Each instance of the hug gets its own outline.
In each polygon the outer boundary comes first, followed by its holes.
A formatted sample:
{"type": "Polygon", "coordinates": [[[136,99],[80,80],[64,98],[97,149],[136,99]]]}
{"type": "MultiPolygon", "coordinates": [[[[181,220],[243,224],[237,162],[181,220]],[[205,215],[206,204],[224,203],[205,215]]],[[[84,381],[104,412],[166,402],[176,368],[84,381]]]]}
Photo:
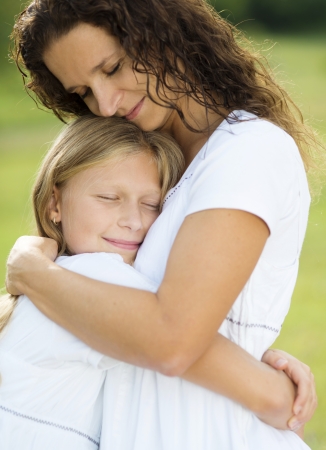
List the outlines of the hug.
{"type": "Polygon", "coordinates": [[[313,378],[306,366],[284,352],[268,350],[280,333],[297,277],[299,258],[307,223],[310,199],[306,173],[312,165],[313,132],[303,124],[299,110],[265,67],[261,59],[238,43],[237,32],[203,0],[35,0],[18,16],[13,33],[15,59],[26,80],[26,88],[60,119],[70,121],[45,157],[33,190],[33,205],[39,236],[19,238],[8,259],[7,296],[1,301],[0,372],[0,447],[7,449],[78,449],[165,450],[262,449],[308,449],[297,432],[311,417],[316,406],[313,378]]]}

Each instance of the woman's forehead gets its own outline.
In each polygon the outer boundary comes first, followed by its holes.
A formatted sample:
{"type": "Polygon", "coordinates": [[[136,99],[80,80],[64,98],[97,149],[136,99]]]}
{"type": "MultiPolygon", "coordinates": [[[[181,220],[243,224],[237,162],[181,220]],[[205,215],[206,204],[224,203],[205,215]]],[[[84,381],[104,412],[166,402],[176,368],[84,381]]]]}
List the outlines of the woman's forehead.
{"type": "Polygon", "coordinates": [[[43,56],[44,62],[48,68],[61,82],[67,92],[73,92],[77,86],[73,84],[79,79],[78,75],[92,76],[96,72],[102,70],[104,66],[114,63],[116,59],[124,51],[118,39],[110,34],[102,28],[97,27],[84,23],[79,24],[68,33],[53,41],[45,51],[43,56]]]}

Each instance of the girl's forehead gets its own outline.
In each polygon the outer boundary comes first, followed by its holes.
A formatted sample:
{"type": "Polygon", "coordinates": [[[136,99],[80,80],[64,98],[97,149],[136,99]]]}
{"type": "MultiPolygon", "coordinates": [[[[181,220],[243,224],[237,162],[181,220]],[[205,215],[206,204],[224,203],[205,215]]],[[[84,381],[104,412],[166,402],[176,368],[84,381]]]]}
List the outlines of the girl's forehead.
{"type": "Polygon", "coordinates": [[[120,187],[131,187],[137,191],[146,190],[153,193],[157,192],[160,193],[160,178],[157,163],[151,155],[145,152],[133,155],[110,157],[93,166],[88,167],[72,176],[67,182],[65,186],[86,191],[90,189],[103,186],[120,187]]]}

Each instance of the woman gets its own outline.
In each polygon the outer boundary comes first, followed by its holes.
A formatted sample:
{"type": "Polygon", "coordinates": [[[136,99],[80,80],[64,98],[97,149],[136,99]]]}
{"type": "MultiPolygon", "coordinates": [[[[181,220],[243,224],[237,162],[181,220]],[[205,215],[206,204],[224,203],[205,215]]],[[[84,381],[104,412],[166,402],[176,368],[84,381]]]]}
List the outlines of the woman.
{"type": "MultiPolygon", "coordinates": [[[[123,117],[145,130],[159,129],[170,133],[180,145],[186,160],[187,170],[178,186],[167,196],[165,209],[145,241],[135,264],[138,269],[162,285],[156,295],[98,283],[57,268],[52,262],[57,248],[52,241],[20,240],[9,258],[8,287],[12,293],[25,292],[41,311],[98,350],[124,361],[169,375],[181,375],[188,371],[188,379],[210,387],[214,384],[208,367],[216,362],[215,353],[226,360],[235,354],[238,367],[220,367],[220,392],[259,413],[260,417],[277,426],[277,414],[257,404],[252,391],[274,396],[270,381],[259,383],[262,367],[215,333],[222,325],[221,332],[259,358],[278,333],[288,307],[296,276],[298,260],[306,223],[309,199],[305,177],[294,139],[307,168],[311,165],[305,146],[313,138],[289,107],[290,101],[255,57],[237,45],[230,26],[210,10],[203,1],[69,1],[40,0],[33,3],[18,19],[15,30],[18,62],[31,73],[30,89],[61,119],[68,114],[81,115],[89,110],[98,115],[123,117]],[[244,387],[239,385],[237,370],[247,375],[244,387]],[[276,298],[280,302],[277,316],[275,305],[276,298]],[[62,288],[68,284],[69,294],[62,288]],[[206,364],[207,375],[201,371],[206,364]]],[[[116,448],[169,449],[211,448],[225,438],[225,448],[260,448],[262,437],[268,448],[288,448],[295,436],[274,431],[234,404],[185,382],[132,366],[125,366],[113,391],[108,390],[104,424],[104,443],[116,448]],[[216,416],[225,418],[227,425],[220,428],[213,422],[216,416]],[[196,417],[196,407],[201,417],[210,417],[203,422],[196,417]]],[[[298,398],[291,427],[297,428],[305,416],[298,398]]],[[[307,410],[315,401],[313,395],[307,410]]]]}

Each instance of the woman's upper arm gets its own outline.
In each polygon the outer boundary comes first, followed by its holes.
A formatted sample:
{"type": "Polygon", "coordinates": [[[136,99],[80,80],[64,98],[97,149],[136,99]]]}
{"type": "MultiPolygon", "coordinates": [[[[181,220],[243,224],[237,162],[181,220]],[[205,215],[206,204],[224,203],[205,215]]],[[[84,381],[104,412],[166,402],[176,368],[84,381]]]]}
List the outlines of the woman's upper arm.
{"type": "Polygon", "coordinates": [[[222,322],[253,271],[269,235],[269,230],[265,222],[258,217],[244,211],[225,209],[213,209],[200,212],[187,216],[178,233],[170,254],[164,278],[157,294],[159,302],[162,306],[165,320],[169,322],[169,328],[175,332],[175,345],[180,348],[179,353],[180,357],[185,359],[179,365],[187,367],[200,356],[212,340],[222,322]]]}

